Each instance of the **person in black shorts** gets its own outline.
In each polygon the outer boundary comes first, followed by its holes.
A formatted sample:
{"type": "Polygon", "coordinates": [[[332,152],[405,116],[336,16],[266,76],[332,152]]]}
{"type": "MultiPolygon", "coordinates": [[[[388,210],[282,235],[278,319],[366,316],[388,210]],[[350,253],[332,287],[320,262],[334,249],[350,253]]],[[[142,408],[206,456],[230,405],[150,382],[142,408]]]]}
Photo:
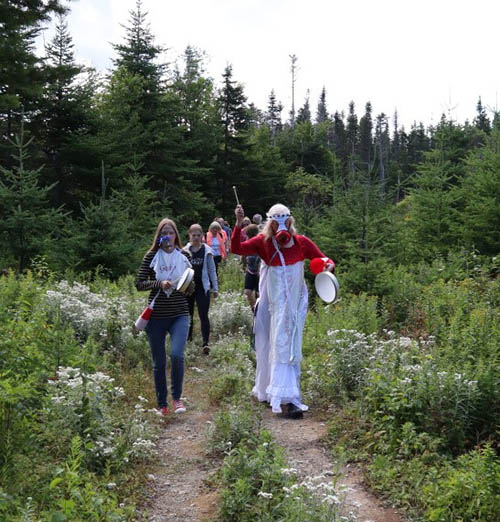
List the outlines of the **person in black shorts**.
{"type": "MultiPolygon", "coordinates": [[[[244,287],[244,291],[253,313],[255,311],[255,307],[258,296],[259,285],[260,259],[259,255],[252,255],[246,257],[246,265],[244,287]]],[[[250,224],[244,228],[247,238],[249,239],[259,234],[259,227],[255,224],[250,224]]]]}

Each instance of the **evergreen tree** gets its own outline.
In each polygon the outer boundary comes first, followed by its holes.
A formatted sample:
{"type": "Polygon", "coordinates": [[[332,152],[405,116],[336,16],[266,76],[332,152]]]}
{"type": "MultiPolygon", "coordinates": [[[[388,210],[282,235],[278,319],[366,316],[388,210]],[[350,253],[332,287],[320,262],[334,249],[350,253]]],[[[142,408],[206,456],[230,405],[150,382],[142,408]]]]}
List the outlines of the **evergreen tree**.
{"type": "Polygon", "coordinates": [[[266,116],[266,121],[270,129],[271,142],[274,146],[276,139],[276,134],[280,131],[282,127],[281,118],[281,113],[283,109],[283,105],[277,101],[275,93],[273,88],[270,94],[268,104],[268,108],[266,116]]]}
{"type": "Polygon", "coordinates": [[[358,171],[349,173],[350,178],[345,184],[341,179],[333,186],[333,199],[332,204],[326,213],[312,230],[312,237],[324,251],[334,253],[336,259],[341,261],[344,273],[349,279],[349,286],[358,291],[369,291],[373,289],[374,281],[379,271],[386,241],[386,228],[388,200],[381,189],[379,180],[375,179],[364,171],[358,171]]]}
{"type": "Polygon", "coordinates": [[[311,115],[309,97],[309,91],[307,91],[307,95],[304,102],[304,105],[300,108],[299,109],[296,120],[297,123],[310,122],[311,122],[311,115]]]}
{"type": "Polygon", "coordinates": [[[26,161],[29,157],[27,150],[33,139],[24,142],[24,127],[22,123],[20,133],[11,144],[15,146],[16,151],[14,158],[17,164],[10,170],[0,167],[0,243],[3,260],[8,264],[15,264],[17,270],[22,271],[27,267],[31,258],[36,255],[50,254],[52,248],[64,220],[65,216],[60,208],[54,209],[49,205],[49,193],[53,186],[41,186],[40,181],[40,169],[34,170],[27,169],[25,165],[26,161]]]}
{"type": "Polygon", "coordinates": [[[460,214],[459,228],[457,232],[469,248],[475,248],[482,254],[494,256],[500,254],[500,130],[494,130],[487,139],[485,146],[472,152],[465,161],[465,176],[461,185],[461,191],[464,207],[460,214]]]}
{"type": "Polygon", "coordinates": [[[91,83],[95,78],[93,71],[88,71],[87,76],[83,77],[85,69],[74,62],[72,39],[68,32],[66,21],[60,16],[57,24],[54,39],[46,46],[45,73],[46,81],[33,125],[33,130],[41,142],[42,148],[48,161],[48,168],[44,169],[45,178],[48,183],[56,183],[53,198],[55,205],[71,203],[74,196],[69,192],[75,187],[74,170],[71,163],[75,161],[74,138],[80,139],[82,134],[92,129],[91,117],[95,86],[91,83]]]}
{"type": "Polygon", "coordinates": [[[189,145],[184,141],[186,124],[183,120],[182,101],[177,90],[172,86],[167,89],[165,81],[166,64],[157,63],[162,48],[157,46],[146,22],[146,13],[142,11],[142,2],[138,0],[135,11],[130,12],[130,24],[127,28],[125,44],[115,45],[118,55],[115,61],[117,68],[113,71],[106,91],[103,96],[101,109],[104,115],[99,136],[107,173],[112,187],[119,188],[120,180],[127,174],[127,166],[134,158],[144,164],[144,171],[150,178],[150,188],[156,190],[163,205],[170,204],[178,220],[192,204],[199,201],[196,179],[200,174],[197,158],[189,158],[189,145]],[[194,183],[193,195],[190,186],[193,179],[194,183]]]}
{"type": "Polygon", "coordinates": [[[365,109],[365,113],[360,120],[359,127],[359,156],[363,166],[369,173],[372,169],[373,153],[373,138],[372,134],[373,130],[372,115],[372,107],[370,102],[367,102],[365,109]]]}
{"type": "Polygon", "coordinates": [[[408,146],[407,145],[408,155],[408,165],[410,169],[410,172],[414,172],[416,165],[424,159],[424,153],[430,150],[431,144],[430,139],[425,130],[423,123],[421,121],[417,127],[416,123],[412,124],[407,140],[408,146]]]}
{"type": "Polygon", "coordinates": [[[390,144],[389,128],[386,114],[382,113],[376,116],[376,121],[375,138],[378,160],[378,173],[382,189],[385,190],[386,176],[389,158],[390,144]]]}
{"type": "Polygon", "coordinates": [[[359,140],[359,128],[357,115],[355,113],[355,105],[352,100],[349,105],[349,112],[347,117],[346,134],[346,155],[349,160],[350,166],[350,170],[353,171],[354,169],[354,157],[358,146],[359,140]]]}
{"type": "Polygon", "coordinates": [[[415,238],[415,244],[413,250],[416,259],[425,259],[430,260],[439,254],[445,254],[454,246],[456,238],[455,233],[458,216],[457,205],[459,198],[459,193],[453,186],[453,166],[450,160],[444,160],[440,150],[435,150],[427,153],[425,162],[418,166],[414,189],[410,189],[410,212],[408,222],[411,236],[415,238]]]}
{"type": "Polygon", "coordinates": [[[223,136],[217,162],[218,204],[224,214],[228,213],[233,206],[232,185],[237,185],[241,191],[242,186],[249,186],[252,182],[245,174],[246,168],[244,156],[249,147],[248,140],[248,112],[243,87],[233,79],[232,65],[228,65],[223,74],[223,83],[218,100],[220,115],[220,119],[223,136]]]}
{"type": "Polygon", "coordinates": [[[491,126],[490,121],[483,106],[482,107],[481,97],[479,97],[476,108],[477,115],[474,121],[475,127],[487,134],[491,131],[491,126]]]}
{"type": "Polygon", "coordinates": [[[328,113],[326,101],[326,90],[323,86],[320,96],[317,108],[316,117],[316,123],[320,124],[328,120],[328,113]]]}
{"type": "MultiPolygon", "coordinates": [[[[35,54],[35,40],[44,25],[53,13],[63,13],[66,9],[61,0],[4,0],[0,4],[0,134],[12,139],[17,132],[22,113],[31,114],[41,93],[43,78],[40,60],[35,54]]],[[[0,152],[0,159],[4,165],[10,165],[11,161],[8,145],[2,145],[0,152]]]]}
{"type": "Polygon", "coordinates": [[[118,56],[114,61],[115,68],[123,68],[128,71],[131,75],[140,77],[144,80],[143,85],[144,94],[149,96],[144,96],[144,109],[147,110],[147,105],[146,100],[151,100],[150,103],[154,106],[156,102],[155,98],[162,93],[162,84],[163,76],[166,70],[166,64],[156,62],[164,50],[163,47],[155,44],[154,39],[146,19],[148,13],[142,10],[142,0],[136,0],[136,9],[129,12],[130,15],[129,26],[125,27],[126,31],[125,43],[121,44],[112,44],[118,56]]]}
{"type": "Polygon", "coordinates": [[[346,130],[344,122],[344,116],[337,111],[336,111],[334,115],[333,124],[333,143],[334,151],[337,157],[345,164],[347,161],[347,137],[346,130]]]}
{"type": "Polygon", "coordinates": [[[183,70],[177,70],[175,74],[174,91],[179,98],[180,104],[178,122],[183,129],[183,142],[186,150],[184,154],[185,158],[196,162],[196,168],[192,168],[189,177],[192,191],[199,191],[195,198],[197,205],[193,205],[192,221],[199,221],[212,219],[216,212],[214,207],[211,203],[217,194],[214,174],[215,170],[215,158],[216,152],[222,140],[222,133],[219,124],[213,81],[205,73],[203,52],[189,45],[184,52],[184,65],[183,70]],[[202,194],[208,200],[204,202],[202,194]]]}

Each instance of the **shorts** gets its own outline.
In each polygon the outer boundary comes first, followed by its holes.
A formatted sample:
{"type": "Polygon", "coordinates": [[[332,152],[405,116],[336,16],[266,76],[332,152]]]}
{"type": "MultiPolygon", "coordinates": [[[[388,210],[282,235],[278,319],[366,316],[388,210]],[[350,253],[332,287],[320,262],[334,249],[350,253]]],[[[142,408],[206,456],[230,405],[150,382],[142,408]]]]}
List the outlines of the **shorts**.
{"type": "Polygon", "coordinates": [[[247,272],[245,274],[244,289],[254,291],[258,294],[259,286],[259,274],[251,274],[247,272]]]}

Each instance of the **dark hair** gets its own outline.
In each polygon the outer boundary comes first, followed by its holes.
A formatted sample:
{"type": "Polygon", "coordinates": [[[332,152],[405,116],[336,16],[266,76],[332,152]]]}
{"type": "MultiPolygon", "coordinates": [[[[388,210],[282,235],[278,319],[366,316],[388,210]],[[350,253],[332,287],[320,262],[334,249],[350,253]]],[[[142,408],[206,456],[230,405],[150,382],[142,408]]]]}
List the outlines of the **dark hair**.
{"type": "Polygon", "coordinates": [[[245,232],[248,238],[250,238],[254,237],[259,234],[259,229],[258,225],[254,224],[250,224],[243,229],[245,232]]]}

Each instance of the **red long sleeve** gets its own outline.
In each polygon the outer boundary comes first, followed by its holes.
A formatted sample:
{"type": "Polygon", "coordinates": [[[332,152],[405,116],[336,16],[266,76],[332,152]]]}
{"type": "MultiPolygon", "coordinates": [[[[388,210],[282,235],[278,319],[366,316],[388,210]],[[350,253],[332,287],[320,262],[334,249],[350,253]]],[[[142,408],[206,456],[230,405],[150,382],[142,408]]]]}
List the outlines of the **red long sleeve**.
{"type": "MultiPolygon", "coordinates": [[[[262,234],[241,243],[240,232],[241,228],[235,226],[232,233],[231,242],[231,249],[233,253],[246,256],[257,254],[267,264],[271,266],[278,266],[281,264],[280,257],[277,253],[272,241],[268,239],[262,234]]],[[[329,257],[323,254],[314,242],[305,236],[299,235],[294,235],[295,242],[293,246],[289,248],[284,248],[281,250],[286,266],[306,259],[312,259],[318,257],[329,257]]]]}

